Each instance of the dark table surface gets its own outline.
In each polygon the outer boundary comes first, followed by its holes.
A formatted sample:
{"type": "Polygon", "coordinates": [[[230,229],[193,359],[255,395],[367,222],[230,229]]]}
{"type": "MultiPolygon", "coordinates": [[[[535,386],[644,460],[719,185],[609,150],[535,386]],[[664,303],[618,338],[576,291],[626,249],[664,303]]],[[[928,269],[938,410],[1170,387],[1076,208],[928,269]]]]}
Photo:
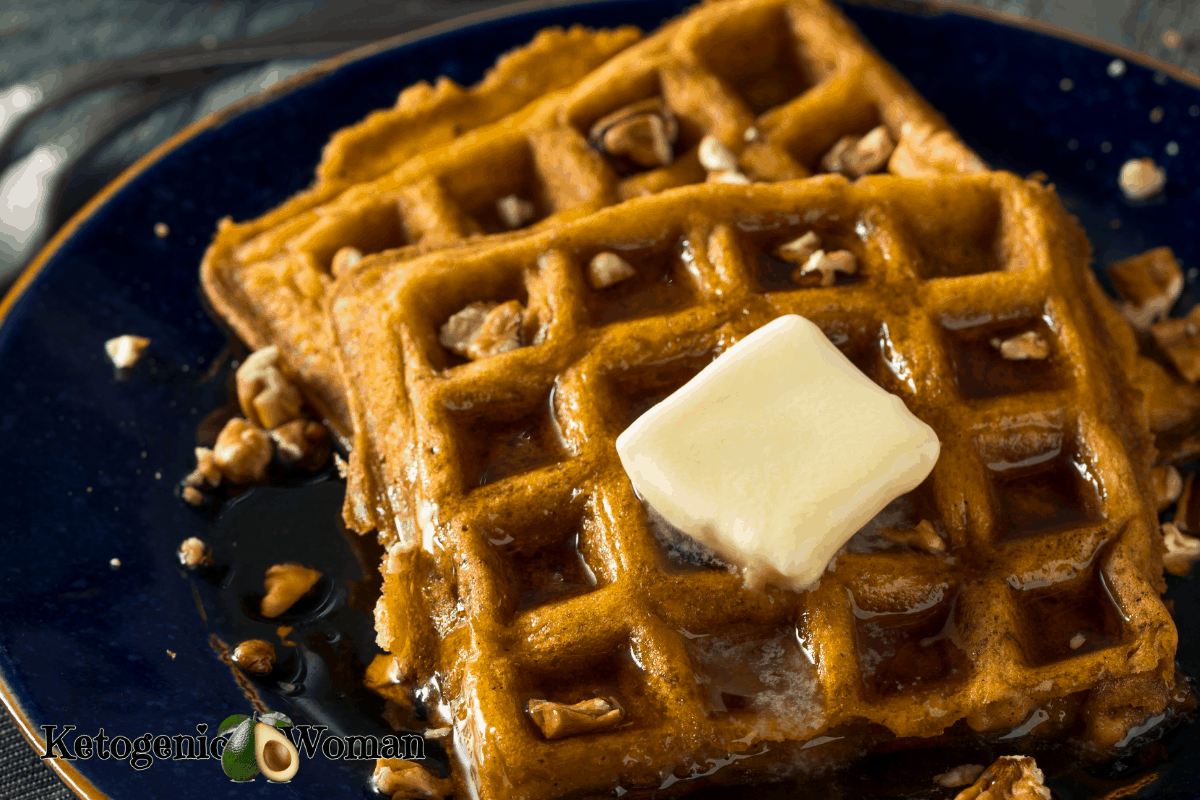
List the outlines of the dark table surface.
{"type": "MultiPolygon", "coordinates": [[[[367,42],[502,4],[488,0],[402,0],[386,3],[265,0],[261,2],[173,0],[0,0],[0,289],[9,283],[45,240],[110,179],[183,126],[335,54],[367,42]],[[17,209],[3,201],[18,179],[42,169],[42,191],[35,201],[17,209]],[[34,115],[17,113],[37,96],[47,108],[34,115]],[[171,72],[160,75],[165,60],[171,72]]],[[[1200,1],[1186,0],[975,0],[971,4],[1052,23],[1128,47],[1200,73],[1200,1]]],[[[70,798],[73,794],[41,763],[7,715],[0,714],[0,800],[70,798]]]]}

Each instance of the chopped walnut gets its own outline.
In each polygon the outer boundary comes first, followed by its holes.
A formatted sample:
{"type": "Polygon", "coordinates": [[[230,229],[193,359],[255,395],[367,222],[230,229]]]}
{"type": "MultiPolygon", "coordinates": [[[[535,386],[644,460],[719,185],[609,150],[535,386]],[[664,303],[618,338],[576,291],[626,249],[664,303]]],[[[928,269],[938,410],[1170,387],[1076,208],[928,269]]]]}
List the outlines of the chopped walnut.
{"type": "Polygon", "coordinates": [[[134,366],[150,343],[148,338],[132,335],[122,335],[106,341],[104,346],[108,356],[114,366],[120,369],[130,368],[134,366]]]}
{"type": "Polygon", "coordinates": [[[1164,511],[1179,499],[1183,489],[1183,479],[1178,470],[1173,465],[1161,465],[1153,468],[1152,473],[1152,478],[1156,494],[1158,512],[1164,511]]]}
{"type": "Polygon", "coordinates": [[[627,261],[615,253],[606,251],[597,254],[590,260],[587,271],[588,282],[593,289],[604,289],[635,276],[638,272],[627,261]]]}
{"type": "Polygon", "coordinates": [[[504,225],[511,230],[522,228],[534,221],[538,215],[535,205],[531,202],[521,198],[514,194],[510,194],[496,201],[496,211],[504,225]]]}
{"type": "Polygon", "coordinates": [[[1163,558],[1164,568],[1173,575],[1183,577],[1189,574],[1192,566],[1200,557],[1200,539],[1180,531],[1174,523],[1164,523],[1161,527],[1165,552],[1163,558]]]}
{"type": "Polygon", "coordinates": [[[923,519],[913,528],[904,530],[889,528],[881,528],[882,534],[891,541],[930,553],[941,553],[946,551],[946,544],[929,520],[923,519]]]}
{"type": "Polygon", "coordinates": [[[266,618],[274,618],[284,613],[316,584],[322,576],[321,572],[293,562],[272,565],[265,573],[264,585],[266,593],[260,604],[260,613],[266,618]]]}
{"type": "Polygon", "coordinates": [[[197,537],[189,537],[180,544],[177,554],[181,565],[191,569],[212,565],[211,550],[205,542],[197,537]]]}
{"type": "Polygon", "coordinates": [[[934,782],[944,787],[955,788],[973,783],[985,769],[984,765],[972,764],[964,764],[933,777],[934,782]]]}
{"type": "Polygon", "coordinates": [[[1194,383],[1200,380],[1200,306],[1196,306],[1186,317],[1166,319],[1151,326],[1151,333],[1158,346],[1168,357],[1183,377],[1190,382],[1194,383]]]}
{"type": "Polygon", "coordinates": [[[336,277],[340,276],[354,267],[362,260],[363,256],[362,252],[355,247],[347,246],[337,250],[332,259],[330,270],[332,274],[336,277]]]}
{"type": "Polygon", "coordinates": [[[1044,785],[1044,776],[1033,758],[1025,756],[1002,756],[984,771],[974,784],[965,789],[956,796],[955,800],[1051,800],[1051,790],[1044,785]]]}
{"type": "Polygon", "coordinates": [[[443,800],[454,793],[453,780],[436,776],[417,763],[400,759],[389,759],[379,758],[372,779],[378,791],[393,800],[443,800]]]}
{"type": "Polygon", "coordinates": [[[860,138],[849,135],[840,138],[821,160],[821,167],[825,172],[838,173],[852,179],[880,171],[886,166],[896,147],[896,143],[885,126],[879,125],[860,138]]]}
{"type": "Polygon", "coordinates": [[[1069,642],[1069,647],[1073,650],[1078,650],[1086,641],[1086,635],[1082,632],[1077,632],[1069,642]]]}
{"type": "Polygon", "coordinates": [[[1118,182],[1122,192],[1126,198],[1132,201],[1143,201],[1151,199],[1161,193],[1166,183],[1166,174],[1164,169],[1157,166],[1153,159],[1148,158],[1132,159],[1125,162],[1121,168],[1119,175],[1118,182]]]}
{"type": "Polygon", "coordinates": [[[197,489],[191,486],[184,486],[181,492],[181,495],[185,502],[195,506],[202,506],[205,502],[205,495],[197,489]]]}
{"type": "Polygon", "coordinates": [[[719,170],[709,172],[706,178],[706,182],[713,183],[720,183],[742,185],[749,185],[751,182],[749,178],[742,173],[735,170],[719,170]]]}
{"type": "Polygon", "coordinates": [[[637,167],[648,168],[668,165],[674,160],[674,145],[678,135],[678,123],[674,115],[659,98],[654,98],[627,106],[600,119],[591,128],[588,139],[592,147],[607,155],[626,159],[637,167]]]}
{"type": "Polygon", "coordinates": [[[1008,360],[1044,360],[1049,356],[1050,348],[1049,344],[1043,336],[1038,331],[1028,331],[1006,339],[993,338],[990,343],[999,352],[1002,358],[1008,360]]]}
{"type": "Polygon", "coordinates": [[[269,432],[280,458],[286,463],[309,470],[316,470],[325,464],[331,452],[330,438],[324,426],[312,420],[306,419],[296,419],[269,432]]]}
{"type": "Polygon", "coordinates": [[[242,418],[236,417],[229,420],[219,434],[213,450],[213,459],[224,477],[235,484],[256,482],[264,477],[272,457],[272,447],[270,438],[261,430],[242,418]]]}
{"type": "Polygon", "coordinates": [[[239,643],[232,653],[232,659],[237,666],[247,672],[260,675],[267,675],[274,669],[275,657],[275,651],[272,643],[259,639],[251,639],[239,643]]]}
{"type": "Polygon", "coordinates": [[[527,706],[529,714],[547,739],[556,739],[603,729],[619,724],[624,715],[624,710],[614,698],[598,697],[568,706],[563,704],[545,700],[530,700],[527,706]]]}
{"type": "Polygon", "coordinates": [[[475,360],[516,349],[521,348],[520,331],[523,309],[518,301],[513,300],[499,305],[479,302],[473,303],[455,314],[442,326],[438,341],[449,350],[464,357],[475,360]]]}
{"type": "Polygon", "coordinates": [[[1117,262],[1108,267],[1108,273],[1118,294],[1123,298],[1122,311],[1136,329],[1147,332],[1153,323],[1166,316],[1181,294],[1184,286],[1184,275],[1170,247],[1160,247],[1117,262]]]}
{"type": "Polygon", "coordinates": [[[737,157],[715,136],[708,134],[701,139],[698,148],[698,156],[700,163],[707,171],[737,171],[737,157]]]}
{"type": "Polygon", "coordinates": [[[221,471],[215,460],[214,454],[211,449],[203,447],[197,447],[194,451],[197,462],[196,468],[184,478],[184,486],[191,488],[197,488],[205,486],[215,487],[220,484],[222,477],[221,471]]]}
{"type": "Polygon", "coordinates": [[[241,364],[236,373],[237,393],[239,404],[247,419],[260,428],[274,429],[301,416],[302,400],[299,390],[285,377],[280,365],[280,354],[278,348],[273,345],[254,352],[241,364]]]}
{"type": "Polygon", "coordinates": [[[802,277],[815,273],[820,273],[820,285],[825,287],[832,286],[835,282],[837,273],[852,275],[857,274],[857,259],[850,251],[840,250],[827,253],[823,250],[816,250],[803,265],[793,272],[792,279],[798,283],[802,277]]]}
{"type": "Polygon", "coordinates": [[[806,263],[813,254],[821,250],[822,246],[820,238],[814,231],[809,231],[801,236],[779,246],[776,251],[777,257],[785,261],[801,264],[806,263]]]}

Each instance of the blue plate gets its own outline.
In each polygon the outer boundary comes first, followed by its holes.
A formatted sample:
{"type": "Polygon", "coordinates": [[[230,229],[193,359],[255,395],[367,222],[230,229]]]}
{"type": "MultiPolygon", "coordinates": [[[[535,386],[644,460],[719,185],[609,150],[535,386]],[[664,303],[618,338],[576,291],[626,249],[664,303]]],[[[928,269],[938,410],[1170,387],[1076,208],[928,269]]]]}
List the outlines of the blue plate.
{"type": "MultiPolygon", "coordinates": [[[[174,548],[185,536],[203,536],[228,555],[254,550],[264,558],[296,558],[288,527],[312,525],[314,517],[334,530],[342,485],[318,475],[305,490],[303,514],[268,490],[252,490],[215,521],[180,502],[173,486],[193,465],[191,450],[199,420],[226,401],[225,387],[210,369],[228,341],[201,305],[198,262],[220,216],[248,219],[266,211],[310,183],[322,146],[333,132],[392,102],[402,86],[443,75],[471,84],[498,56],[548,25],[633,23],[648,29],[689,6],[688,0],[613,0],[578,4],[533,4],[389,42],[334,62],[184,133],[134,168],[72,221],[5,302],[0,344],[0,426],[3,430],[4,532],[0,540],[0,671],[5,701],[27,731],[51,723],[109,735],[184,734],[250,709],[243,692],[210,645],[209,634],[229,635],[244,614],[205,582],[185,579],[175,562],[174,548]],[[127,376],[116,376],[102,350],[104,339],[130,331],[153,339],[151,355],[127,376]],[[169,237],[154,237],[155,222],[169,225],[169,237]]],[[[1000,24],[979,14],[850,6],[845,11],[875,45],[991,164],[1018,172],[1045,171],[1086,227],[1100,264],[1159,245],[1171,245],[1186,268],[1200,264],[1195,228],[1200,215],[1200,96],[1194,79],[1130,53],[1120,78],[1109,73],[1116,50],[1035,26],[1000,24]],[[1123,161],[1147,154],[1167,168],[1166,196],[1137,207],[1122,200],[1115,179],[1123,161]]],[[[117,797],[367,797],[364,765],[353,762],[307,759],[291,785],[232,784],[216,764],[159,760],[142,772],[121,759],[53,763],[81,794],[117,797]]],[[[1169,738],[1173,757],[1152,774],[1127,768],[1142,787],[1127,797],[1191,797],[1200,794],[1200,743],[1192,729],[1169,738]]],[[[1194,581],[1170,581],[1182,638],[1178,658],[1189,673],[1200,676],[1200,602],[1194,581]]],[[[321,563],[332,564],[331,604],[354,595],[374,568],[360,566],[345,539],[330,535],[321,563]]],[[[299,697],[269,696],[268,704],[297,718],[352,730],[360,721],[299,697]]],[[[1098,777],[1055,784],[1063,798],[1106,793],[1123,785],[1119,769],[1098,777]]],[[[345,626],[369,626],[368,604],[342,603],[345,626]]],[[[1190,268],[1182,309],[1195,303],[1196,271],[1190,268]]],[[[370,641],[351,646],[360,659],[369,657],[370,641]]]]}

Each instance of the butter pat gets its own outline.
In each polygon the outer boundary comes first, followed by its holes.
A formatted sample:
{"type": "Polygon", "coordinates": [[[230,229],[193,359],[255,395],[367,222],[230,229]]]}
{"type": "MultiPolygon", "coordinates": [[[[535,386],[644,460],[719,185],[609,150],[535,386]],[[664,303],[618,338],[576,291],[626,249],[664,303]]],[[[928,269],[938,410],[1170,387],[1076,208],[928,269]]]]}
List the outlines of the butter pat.
{"type": "Polygon", "coordinates": [[[932,470],[941,449],[935,431],[908,411],[902,400],[873,383],[842,354],[813,322],[791,314],[767,324],[733,346],[679,390],[644,414],[617,438],[616,446],[623,466],[640,496],[672,525],[715,550],[724,559],[743,568],[748,585],[766,582],[798,591],[813,587],[838,549],[889,502],[919,485],[932,470]]]}

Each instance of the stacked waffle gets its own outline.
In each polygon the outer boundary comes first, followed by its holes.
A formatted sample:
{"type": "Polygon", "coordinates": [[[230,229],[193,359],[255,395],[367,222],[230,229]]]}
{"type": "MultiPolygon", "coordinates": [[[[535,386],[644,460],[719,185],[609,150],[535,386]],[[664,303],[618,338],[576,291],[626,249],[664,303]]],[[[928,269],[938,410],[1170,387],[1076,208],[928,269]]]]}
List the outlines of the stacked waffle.
{"type": "Polygon", "coordinates": [[[691,778],[736,782],[777,778],[866,752],[879,738],[928,739],[964,723],[976,731],[1046,737],[1071,733],[1108,748],[1173,701],[1176,630],[1160,598],[1162,563],[1151,474],[1155,450],[1139,400],[1121,364],[1134,340],[1088,271],[1089,245],[1050,189],[985,167],[833,8],[819,0],[731,0],[709,3],[634,45],[627,32],[545,34],[467,95],[425,89],[340,142],[382,142],[366,129],[395,125],[392,149],[368,157],[335,143],[315,189],[256,222],[223,226],[204,261],[204,285],[215,306],[253,347],[275,344],[308,398],[350,445],[346,521],[388,547],[376,627],[397,684],[422,687],[434,714],[452,727],[460,786],[476,796],[546,798],[647,788],[683,791],[691,778]],[[811,592],[747,588],[730,565],[652,519],[621,468],[614,445],[617,434],[739,339],[784,313],[808,317],[864,372],[938,432],[943,451],[932,476],[849,542],[811,592]],[[561,55],[569,40],[572,68],[519,98],[500,73],[561,55]],[[882,526],[938,540],[876,535],[882,526]],[[442,135],[409,124],[427,118],[442,135]]]}

